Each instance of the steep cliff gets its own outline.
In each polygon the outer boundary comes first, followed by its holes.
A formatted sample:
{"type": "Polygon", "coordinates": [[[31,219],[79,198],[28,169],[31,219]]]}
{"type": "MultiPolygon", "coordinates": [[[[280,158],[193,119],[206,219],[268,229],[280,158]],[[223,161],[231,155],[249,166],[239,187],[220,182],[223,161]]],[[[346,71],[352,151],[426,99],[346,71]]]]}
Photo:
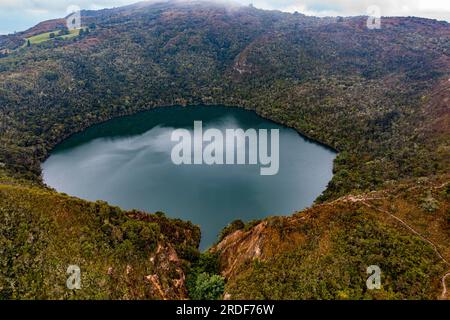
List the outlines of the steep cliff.
{"type": "Polygon", "coordinates": [[[0,299],[186,299],[185,276],[191,262],[197,256],[200,237],[200,230],[192,224],[166,218],[161,214],[152,215],[138,212],[126,212],[102,202],[93,203],[59,194],[53,191],[41,188],[20,186],[13,184],[1,184],[0,189],[0,299]],[[68,266],[78,266],[80,271],[80,290],[71,290],[65,285],[71,274],[67,274],[68,266]]]}
{"type": "Polygon", "coordinates": [[[225,298],[232,299],[363,299],[367,298],[384,299],[446,299],[448,282],[444,277],[450,270],[450,218],[449,211],[450,187],[447,176],[410,181],[375,192],[345,196],[334,201],[321,204],[289,217],[274,217],[230,233],[211,250],[219,254],[220,268],[227,281],[225,298]],[[381,290],[368,290],[366,284],[368,277],[367,268],[374,264],[381,268],[381,290]]]}

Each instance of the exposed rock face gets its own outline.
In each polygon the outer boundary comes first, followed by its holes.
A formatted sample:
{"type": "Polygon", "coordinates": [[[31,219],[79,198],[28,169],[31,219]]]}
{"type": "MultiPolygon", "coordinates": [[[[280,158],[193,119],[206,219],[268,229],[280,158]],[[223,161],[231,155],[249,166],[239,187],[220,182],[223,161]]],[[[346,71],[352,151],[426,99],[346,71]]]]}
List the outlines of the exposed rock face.
{"type": "Polygon", "coordinates": [[[292,249],[305,238],[299,234],[289,234],[289,238],[280,239],[277,229],[279,224],[285,224],[293,226],[304,218],[286,217],[275,217],[263,221],[251,229],[247,231],[238,230],[223,239],[217,246],[212,249],[213,252],[220,252],[220,262],[223,276],[227,278],[232,278],[237,275],[242,265],[257,259],[261,260],[265,260],[274,256],[280,250],[287,250],[292,249]]]}
{"type": "Polygon", "coordinates": [[[125,212],[101,206],[108,219],[99,218],[98,206],[59,195],[42,187],[22,188],[16,178],[40,184],[40,163],[57,143],[88,126],[116,117],[158,106],[196,104],[200,103],[238,105],[257,111],[261,115],[296,129],[339,150],[342,156],[335,163],[335,175],[322,200],[335,199],[351,193],[386,188],[384,192],[343,198],[314,207],[293,217],[268,219],[251,228],[239,230],[225,238],[213,250],[219,252],[222,272],[228,279],[226,298],[431,298],[440,296],[447,278],[443,277],[450,254],[448,176],[435,179],[434,175],[448,173],[449,129],[449,68],[448,43],[450,28],[448,23],[416,18],[385,18],[382,31],[367,30],[365,17],[345,18],[338,21],[244,8],[234,11],[158,4],[141,13],[142,5],[88,13],[83,23],[95,22],[99,27],[88,36],[16,50],[24,45],[24,37],[55,30],[64,20],[44,22],[20,35],[0,36],[0,50],[13,50],[13,58],[0,59],[0,182],[0,249],[4,270],[0,270],[0,297],[53,299],[74,298],[64,287],[66,273],[62,265],[72,263],[75,256],[90,278],[76,297],[82,299],[96,297],[121,299],[158,298],[186,298],[180,251],[195,247],[200,235],[192,226],[135,213],[126,216],[158,224],[167,240],[157,242],[156,252],[150,257],[135,246],[131,251],[121,236],[125,212]],[[382,293],[366,292],[363,285],[367,263],[381,263],[387,281],[382,293]],[[419,183],[418,176],[429,176],[431,182],[419,183]],[[389,180],[395,180],[396,188],[382,185],[389,180]],[[402,185],[404,179],[416,179],[402,185]]]}
{"type": "Polygon", "coordinates": [[[450,229],[447,214],[448,203],[443,196],[447,187],[448,176],[431,180],[423,180],[372,193],[344,197],[328,203],[317,205],[291,217],[274,217],[266,219],[248,230],[238,230],[227,236],[211,250],[218,253],[222,275],[227,278],[226,299],[238,299],[273,298],[277,299],[328,298],[318,288],[325,287],[330,298],[408,298],[419,297],[438,298],[442,296],[444,277],[450,269],[450,233],[444,231],[450,229]],[[366,279],[365,268],[377,260],[386,274],[385,287],[378,292],[367,292],[364,286],[366,279]],[[438,206],[431,215],[415,201],[422,195],[426,198],[432,196],[438,206]],[[427,274],[424,278],[417,277],[414,283],[406,285],[402,279],[411,277],[414,272],[427,274]],[[416,271],[416,263],[402,269],[408,259],[416,259],[421,266],[416,271]],[[311,286],[318,292],[311,292],[307,287],[311,278],[322,278],[311,286]],[[360,286],[362,291],[345,291],[347,287],[360,286]],[[423,253],[414,252],[420,248],[425,248],[423,253]],[[422,292],[417,292],[416,287],[421,287],[422,292]],[[265,278],[272,276],[274,282],[265,278]]]}
{"type": "Polygon", "coordinates": [[[185,270],[197,252],[201,230],[191,224],[166,218],[161,214],[153,215],[141,212],[126,212],[102,202],[94,203],[59,194],[51,190],[0,183],[0,299],[118,299],[123,300],[146,299],[186,299],[185,270]],[[77,265],[81,271],[81,290],[70,290],[66,287],[67,269],[69,265],[77,265]],[[21,283],[16,279],[30,279],[21,283]],[[34,248],[32,252],[27,251],[30,247],[34,248]],[[30,288],[31,279],[35,284],[30,288]],[[142,234],[147,235],[143,241],[142,234]],[[42,275],[36,278],[36,274],[42,275]]]}
{"type": "Polygon", "coordinates": [[[254,227],[247,231],[238,230],[229,235],[213,248],[212,252],[220,252],[220,263],[223,276],[229,279],[237,276],[243,266],[248,263],[255,260],[266,260],[271,258],[277,254],[281,250],[286,250],[293,249],[300,242],[304,241],[305,237],[297,233],[290,233],[287,238],[281,239],[278,230],[278,226],[283,223],[292,227],[296,225],[305,218],[301,217],[274,217],[263,221],[254,227]]]}
{"type": "Polygon", "coordinates": [[[168,244],[162,244],[160,243],[155,253],[150,256],[150,260],[154,266],[155,273],[151,275],[145,276],[153,288],[153,294],[163,300],[188,299],[185,283],[186,276],[182,268],[182,261],[178,256],[174,248],[168,244]]]}

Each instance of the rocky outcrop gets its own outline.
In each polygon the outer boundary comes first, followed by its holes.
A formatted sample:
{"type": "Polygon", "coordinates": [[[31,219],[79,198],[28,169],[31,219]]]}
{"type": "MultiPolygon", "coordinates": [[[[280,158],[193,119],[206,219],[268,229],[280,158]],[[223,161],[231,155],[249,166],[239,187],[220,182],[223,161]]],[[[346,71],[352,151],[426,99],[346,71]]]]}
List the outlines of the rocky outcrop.
{"type": "Polygon", "coordinates": [[[291,217],[271,217],[250,228],[234,231],[210,250],[219,254],[221,274],[227,279],[225,295],[227,299],[292,298],[337,298],[341,297],[394,299],[403,296],[408,298],[417,297],[440,298],[447,297],[445,282],[449,272],[450,246],[449,220],[447,216],[448,204],[445,194],[448,187],[448,177],[443,176],[438,178],[407,182],[381,191],[343,197],[331,202],[316,205],[291,217]],[[380,292],[365,291],[365,270],[374,260],[381,264],[389,282],[380,292]],[[409,286],[401,279],[411,277],[414,273],[427,275],[409,286]],[[431,215],[424,203],[416,203],[422,196],[425,202],[432,196],[435,204],[431,215]],[[301,287],[301,283],[309,283],[304,277],[309,275],[310,279],[315,278],[312,287],[318,292],[311,292],[301,287]],[[360,289],[346,292],[355,280],[360,289]],[[407,267],[409,259],[420,261],[407,267]],[[320,287],[325,287],[326,295],[318,291],[320,287]],[[422,293],[418,293],[414,286],[421,287],[422,293]],[[272,283],[267,278],[272,276],[276,281],[272,283]],[[329,289],[335,286],[343,290],[329,289]],[[353,278],[360,273],[361,279],[353,278]],[[420,253],[414,250],[425,250],[420,253]]]}
{"type": "Polygon", "coordinates": [[[163,300],[186,299],[188,298],[185,284],[186,276],[182,267],[183,262],[178,256],[174,248],[168,244],[162,244],[160,243],[155,253],[150,256],[150,261],[154,267],[155,273],[145,277],[152,287],[153,289],[153,294],[163,300]]]}

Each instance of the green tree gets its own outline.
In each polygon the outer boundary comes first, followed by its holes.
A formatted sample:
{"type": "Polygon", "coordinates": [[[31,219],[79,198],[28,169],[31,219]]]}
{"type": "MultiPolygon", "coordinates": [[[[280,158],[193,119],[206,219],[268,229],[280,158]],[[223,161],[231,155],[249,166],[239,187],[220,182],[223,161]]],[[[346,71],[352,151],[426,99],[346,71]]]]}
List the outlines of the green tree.
{"type": "Polygon", "coordinates": [[[211,275],[205,272],[198,275],[196,280],[195,285],[190,295],[192,299],[197,300],[216,300],[221,298],[223,294],[224,290],[225,284],[224,278],[218,275],[211,275]]]}
{"type": "Polygon", "coordinates": [[[58,33],[59,36],[61,36],[70,34],[70,32],[68,28],[67,27],[63,27],[58,33]]]}
{"type": "Polygon", "coordinates": [[[217,254],[207,252],[201,254],[199,258],[191,267],[186,280],[186,286],[188,290],[190,298],[196,300],[213,300],[221,298],[224,288],[225,283],[224,278],[219,275],[219,263],[217,254]]]}

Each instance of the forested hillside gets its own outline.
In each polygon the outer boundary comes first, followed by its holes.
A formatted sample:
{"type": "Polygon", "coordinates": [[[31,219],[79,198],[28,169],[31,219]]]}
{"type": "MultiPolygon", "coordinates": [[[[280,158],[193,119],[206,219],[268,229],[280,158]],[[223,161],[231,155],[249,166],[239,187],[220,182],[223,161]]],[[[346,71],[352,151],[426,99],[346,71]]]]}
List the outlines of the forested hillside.
{"type": "Polygon", "coordinates": [[[192,224],[165,218],[162,214],[150,215],[138,212],[126,212],[102,202],[90,203],[40,188],[24,187],[13,185],[0,185],[0,299],[182,299],[187,297],[184,280],[190,264],[198,257],[197,249],[200,241],[200,230],[192,224]],[[66,272],[70,265],[80,266],[82,290],[68,290],[65,284],[69,276],[66,272]]]}
{"type": "Polygon", "coordinates": [[[345,196],[334,201],[315,206],[291,217],[275,217],[249,224],[233,223],[235,227],[224,234],[221,242],[212,250],[220,255],[220,267],[227,279],[226,294],[232,299],[441,299],[448,298],[448,289],[444,290],[443,283],[449,286],[448,276],[450,269],[450,213],[449,209],[450,189],[447,176],[439,179],[422,179],[388,187],[384,190],[365,194],[345,196]],[[368,278],[367,266],[378,265],[382,271],[381,278],[381,290],[368,290],[366,283],[368,278]]]}
{"type": "MultiPolygon", "coordinates": [[[[58,38],[27,46],[25,39],[46,32],[58,32],[61,21],[55,20],[16,35],[0,37],[0,48],[4,53],[0,58],[0,181],[4,184],[0,208],[3,219],[16,215],[26,219],[30,210],[39,216],[38,209],[23,205],[22,196],[36,197],[42,193],[60,201],[71,213],[73,201],[47,190],[40,179],[40,164],[56,144],[91,125],[114,117],[160,106],[201,104],[239,106],[253,110],[262,116],[288,126],[339,151],[334,168],[335,176],[318,202],[327,203],[345,196],[383,190],[419,179],[439,180],[441,184],[448,183],[450,127],[450,27],[449,23],[417,18],[383,18],[381,30],[368,30],[365,17],[341,18],[317,18],[245,7],[227,7],[209,4],[170,4],[138,5],[108,10],[82,12],[84,26],[88,31],[69,39],[58,38]]],[[[414,257],[421,265],[413,274],[421,284],[421,292],[411,292],[413,282],[393,283],[381,298],[437,297],[440,276],[445,267],[436,263],[431,249],[399,226],[389,226],[376,215],[351,207],[345,210],[325,208],[340,213],[334,225],[334,252],[345,250],[365,251],[365,239],[375,239],[386,255],[394,255],[387,266],[393,278],[408,270],[400,269],[401,261],[414,257]],[[360,225],[368,213],[371,219],[364,228],[354,231],[358,241],[350,243],[343,233],[354,224],[360,225]],[[402,251],[396,251],[391,241],[401,244],[402,251]]],[[[347,290],[341,279],[326,292],[311,296],[294,290],[270,298],[365,298],[360,289],[347,290]]],[[[231,278],[227,288],[237,297],[266,297],[254,294],[254,277],[244,278],[250,269],[237,280],[231,278]],[[236,288],[242,281],[250,291],[239,293],[236,288]]],[[[433,215],[440,227],[430,231],[433,236],[448,236],[448,196],[439,198],[439,215],[433,215]]],[[[15,279],[23,274],[34,278],[33,268],[24,268],[20,273],[8,275],[3,270],[0,277],[15,279]]],[[[285,260],[298,261],[310,253],[286,251],[285,260]]],[[[0,234],[8,242],[10,234],[19,237],[20,223],[0,234]]],[[[46,205],[50,218],[57,211],[60,202],[54,200],[46,205]]],[[[5,291],[5,297],[26,297],[26,292],[5,291]]],[[[310,286],[328,286],[320,276],[310,286]]],[[[423,194],[410,195],[412,203],[420,203],[423,194]]],[[[337,261],[331,268],[353,268],[337,261]]],[[[257,270],[270,270],[270,259],[257,270]]],[[[45,292],[37,296],[56,297],[57,293],[45,292]]],[[[92,208],[92,221],[85,221],[87,229],[97,215],[92,208]]],[[[87,253],[75,249],[80,259],[85,259],[87,253]]],[[[36,257],[43,252],[36,249],[27,255],[36,257]]],[[[313,209],[319,216],[324,207],[317,205],[313,209]]],[[[109,297],[123,297],[122,290],[117,291],[109,297]]],[[[284,249],[282,236],[276,251],[284,249]]],[[[81,202],[77,204],[93,208],[94,204],[81,202]]],[[[54,259],[64,259],[55,250],[54,259]]],[[[12,262],[7,260],[5,270],[9,270],[12,262]]],[[[117,242],[110,250],[119,250],[117,242]]]]}

